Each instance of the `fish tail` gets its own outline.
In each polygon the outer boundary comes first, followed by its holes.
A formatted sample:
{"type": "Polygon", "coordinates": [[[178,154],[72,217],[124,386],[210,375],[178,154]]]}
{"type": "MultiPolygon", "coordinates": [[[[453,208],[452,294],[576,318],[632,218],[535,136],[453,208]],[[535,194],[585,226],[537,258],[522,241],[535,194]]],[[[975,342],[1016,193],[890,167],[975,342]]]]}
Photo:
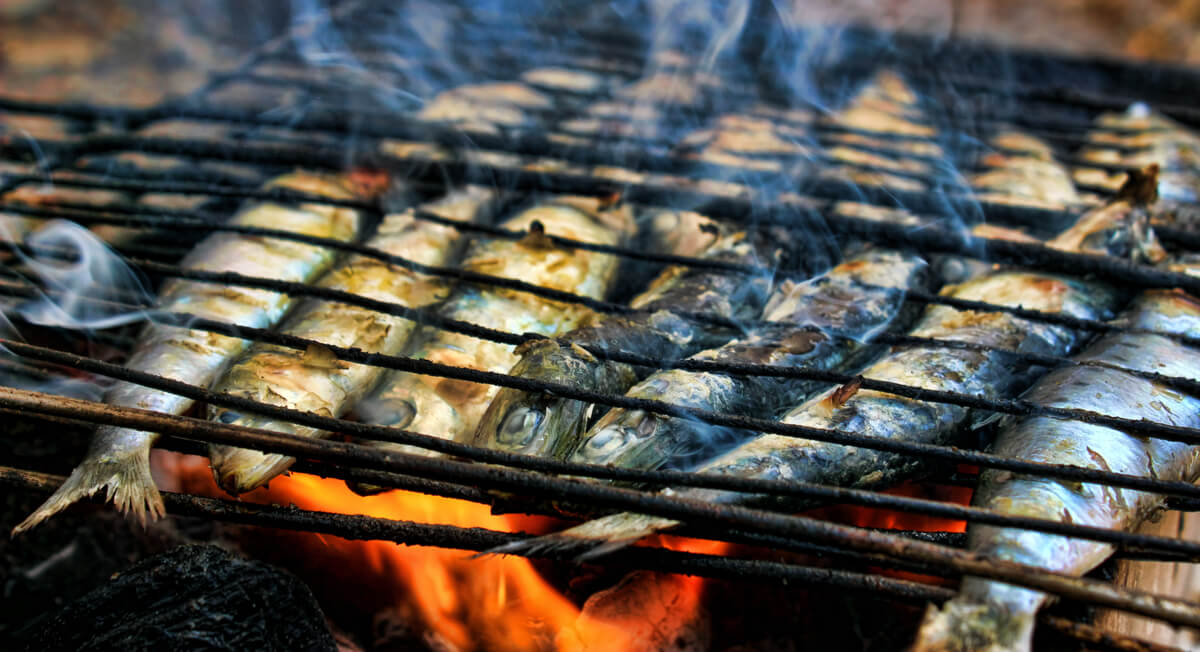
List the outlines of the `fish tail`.
{"type": "Polygon", "coordinates": [[[995,603],[970,600],[961,597],[950,600],[940,608],[933,605],[929,607],[914,644],[908,652],[1028,652],[1031,648],[1034,614],[1030,612],[1015,612],[1011,609],[995,603]]]}
{"type": "Polygon", "coordinates": [[[149,455],[151,440],[147,433],[111,427],[108,432],[98,433],[97,441],[86,457],[73,471],[61,487],[44,503],[12,531],[13,537],[30,529],[76,502],[105,490],[107,500],[114,503],[120,511],[136,518],[144,527],[148,521],[165,516],[165,506],[150,472],[149,455]],[[106,441],[132,441],[133,445],[105,446],[106,441]]]}
{"type": "Polygon", "coordinates": [[[575,554],[578,560],[594,559],[611,553],[633,544],[644,537],[677,527],[680,522],[665,518],[625,512],[593,520],[557,533],[514,542],[487,550],[483,554],[516,554],[526,556],[533,556],[541,554],[575,554]]]}
{"type": "Polygon", "coordinates": [[[217,484],[232,495],[238,495],[268,484],[270,480],[287,471],[297,460],[293,457],[228,446],[210,446],[211,467],[217,484]]]}

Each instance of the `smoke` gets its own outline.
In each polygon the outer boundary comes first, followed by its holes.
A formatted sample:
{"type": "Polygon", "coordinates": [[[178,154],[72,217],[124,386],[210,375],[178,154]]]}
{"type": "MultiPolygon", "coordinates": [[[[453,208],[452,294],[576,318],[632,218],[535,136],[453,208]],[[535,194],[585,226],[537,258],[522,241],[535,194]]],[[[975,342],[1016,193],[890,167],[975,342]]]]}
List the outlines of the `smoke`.
{"type": "MultiPolygon", "coordinates": [[[[142,277],[90,231],[70,221],[52,220],[24,235],[25,249],[10,245],[21,240],[17,233],[5,233],[11,254],[18,264],[9,267],[16,277],[12,284],[33,295],[25,298],[7,297],[0,301],[0,338],[17,341],[30,341],[33,331],[24,332],[17,324],[76,330],[86,336],[98,330],[112,328],[144,319],[147,313],[141,305],[151,296],[142,277]]],[[[6,347],[0,346],[0,384],[9,387],[98,401],[111,383],[109,379],[84,374],[72,369],[45,367],[26,361],[6,347]]]]}
{"type": "Polygon", "coordinates": [[[144,319],[146,314],[142,306],[151,296],[142,277],[91,232],[75,223],[63,220],[53,220],[26,236],[25,241],[32,255],[15,250],[20,262],[32,277],[36,297],[15,306],[13,312],[26,322],[41,326],[53,326],[84,331],[111,328],[144,319]]]}

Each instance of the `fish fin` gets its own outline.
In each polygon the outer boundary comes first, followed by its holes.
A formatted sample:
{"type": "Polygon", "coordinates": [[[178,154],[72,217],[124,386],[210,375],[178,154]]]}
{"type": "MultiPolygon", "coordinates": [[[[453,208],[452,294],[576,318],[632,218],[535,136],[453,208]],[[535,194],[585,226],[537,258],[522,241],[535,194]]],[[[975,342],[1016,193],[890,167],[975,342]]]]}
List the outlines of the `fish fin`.
{"type": "Polygon", "coordinates": [[[917,635],[917,640],[908,652],[1027,652],[1031,649],[1034,613],[1015,613],[1010,609],[994,603],[969,600],[959,597],[951,600],[939,608],[931,604],[917,635]]]}
{"type": "Polygon", "coordinates": [[[294,457],[229,446],[209,446],[211,465],[215,481],[227,492],[236,496],[262,486],[266,486],[270,481],[287,470],[295,461],[294,457]]]}
{"type": "Polygon", "coordinates": [[[93,449],[52,496],[12,531],[12,537],[30,529],[79,500],[94,495],[102,490],[106,490],[106,500],[113,502],[120,511],[135,518],[145,527],[148,516],[151,521],[165,515],[165,506],[151,475],[149,460],[149,444],[144,447],[117,450],[107,449],[93,449]]]}
{"type": "Polygon", "coordinates": [[[560,532],[509,543],[488,550],[480,554],[516,554],[524,556],[533,556],[541,554],[574,554],[579,561],[597,558],[611,553],[633,544],[646,536],[674,528],[680,522],[665,518],[624,512],[593,520],[560,532]]]}

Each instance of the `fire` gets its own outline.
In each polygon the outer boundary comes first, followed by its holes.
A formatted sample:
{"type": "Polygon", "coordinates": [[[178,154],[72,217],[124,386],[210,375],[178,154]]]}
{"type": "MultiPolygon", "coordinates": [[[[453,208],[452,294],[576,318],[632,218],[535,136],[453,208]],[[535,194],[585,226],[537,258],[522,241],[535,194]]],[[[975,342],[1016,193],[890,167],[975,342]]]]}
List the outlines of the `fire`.
{"type": "MultiPolygon", "coordinates": [[[[843,505],[838,505],[812,510],[809,514],[816,517],[866,528],[961,533],[966,531],[966,522],[964,521],[884,509],[843,505]]],[[[970,487],[915,483],[908,483],[879,493],[966,505],[970,503],[973,491],[970,487]]]]}
{"type": "MultiPolygon", "coordinates": [[[[527,559],[504,556],[474,557],[467,551],[401,545],[380,541],[354,541],[308,533],[282,533],[288,559],[303,559],[304,567],[335,575],[346,595],[336,599],[354,601],[356,608],[395,609],[415,616],[439,649],[462,650],[558,650],[565,651],[653,649],[654,636],[679,638],[678,629],[694,627],[703,594],[703,579],[655,573],[633,573],[615,588],[600,592],[580,608],[548,583],[527,559]]],[[[402,491],[363,497],[352,492],[340,481],[298,474],[274,479],[269,487],[246,494],[241,499],[255,503],[293,505],[306,510],[366,515],[382,518],[506,531],[548,530],[549,519],[494,515],[486,505],[402,491]]],[[[221,496],[202,457],[187,469],[182,487],[192,492],[221,496]]],[[[663,545],[673,549],[721,554],[725,545],[664,537],[663,545]]]]}
{"type": "MultiPolygon", "coordinates": [[[[835,505],[812,510],[808,514],[815,517],[865,528],[958,533],[965,533],[967,525],[965,521],[877,508],[843,505],[835,505]]],[[[974,490],[969,487],[921,483],[908,483],[879,493],[965,505],[969,504],[974,490]]],[[[891,569],[875,568],[876,572],[903,579],[933,584],[949,584],[945,578],[891,569]]],[[[968,471],[974,470],[963,467],[959,470],[968,471]]]]}

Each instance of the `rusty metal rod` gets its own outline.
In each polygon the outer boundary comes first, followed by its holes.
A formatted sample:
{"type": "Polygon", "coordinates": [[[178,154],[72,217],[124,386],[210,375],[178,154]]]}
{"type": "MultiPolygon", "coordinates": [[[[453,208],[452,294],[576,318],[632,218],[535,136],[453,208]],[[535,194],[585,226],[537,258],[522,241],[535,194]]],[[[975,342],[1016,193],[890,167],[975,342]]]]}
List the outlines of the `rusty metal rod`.
{"type": "MultiPolygon", "coordinates": [[[[472,528],[468,529],[263,505],[165,492],[163,497],[170,514],[302,532],[332,535],[351,540],[375,539],[410,545],[425,545],[475,551],[482,551],[518,539],[521,535],[472,528]]],[[[947,600],[955,595],[952,589],[868,573],[816,568],[795,564],[647,548],[637,548],[616,553],[605,560],[612,565],[729,580],[789,584],[796,583],[886,593],[892,597],[920,602],[947,600]]],[[[1100,630],[1093,626],[1042,613],[1038,618],[1043,624],[1071,637],[1119,652],[1183,652],[1176,649],[1100,630]]],[[[0,483],[15,489],[49,493],[63,481],[63,477],[0,466],[0,483]]]]}
{"type": "MultiPolygon", "coordinates": [[[[981,520],[1002,525],[1049,531],[1151,549],[1163,548],[1179,554],[1195,555],[1200,544],[1054,522],[995,514],[974,508],[877,493],[865,490],[840,488],[808,483],[774,481],[672,471],[645,471],[563,462],[479,448],[430,436],[382,426],[375,426],[325,417],[265,404],[241,397],[215,393],[202,388],[66,353],[20,343],[0,340],[20,355],[54,362],[175,393],[208,403],[266,415],[326,430],[346,432],[362,439],[374,439],[411,445],[472,460],[524,469],[662,485],[699,486],[746,492],[790,496],[823,502],[843,502],[941,515],[962,520],[981,520]]],[[[1160,480],[1060,465],[1050,465],[949,449],[937,449],[945,455],[959,455],[973,463],[981,457],[998,460],[992,466],[1047,476],[1156,489],[1164,493],[1196,493],[1200,487],[1181,482],[1169,483],[1160,480]]]]}
{"type": "Polygon", "coordinates": [[[844,546],[856,550],[940,565],[956,572],[996,580],[1134,613],[1181,625],[1200,626],[1200,604],[1054,573],[1026,565],[990,559],[969,552],[799,516],[790,516],[735,506],[713,504],[564,479],[421,456],[374,450],[352,444],[299,438],[263,430],[245,428],[131,408],[125,408],[0,387],[0,407],[37,411],[59,416],[88,419],[144,431],[167,433],[187,438],[376,469],[446,480],[469,482],[503,491],[540,490],[558,492],[565,500],[580,500],[611,508],[647,513],[683,521],[695,520],[781,536],[844,546]]]}
{"type": "MultiPolygon", "coordinates": [[[[152,218],[125,218],[91,214],[63,213],[40,207],[29,207],[18,204],[5,207],[17,213],[68,218],[88,223],[99,223],[131,226],[150,224],[202,231],[225,231],[290,240],[352,252],[424,273],[462,278],[480,284],[519,290],[560,301],[582,304],[602,312],[625,313],[633,311],[628,306],[595,300],[567,292],[552,290],[510,279],[449,268],[421,265],[400,257],[390,255],[370,247],[276,229],[218,225],[208,222],[194,223],[187,220],[160,221],[152,218]]],[[[1103,321],[951,297],[915,290],[906,293],[906,300],[949,306],[957,309],[1008,313],[1027,319],[1095,332],[1125,332],[1161,336],[1194,346],[1200,346],[1200,338],[1145,329],[1134,329],[1103,321]]],[[[262,288],[309,296],[324,292],[303,284],[229,274],[219,278],[212,273],[204,274],[150,260],[144,264],[158,273],[231,284],[255,284],[262,288]]],[[[754,327],[758,322],[735,323],[715,318],[710,315],[687,313],[686,317],[720,326],[742,328],[754,327]]],[[[748,266],[730,271],[757,273],[760,269],[748,266]]],[[[885,334],[881,337],[893,339],[904,337],[896,334],[885,334]]],[[[346,295],[342,301],[354,303],[353,295],[346,295]]],[[[692,259],[697,267],[703,267],[702,259],[692,259]]],[[[510,231],[508,237],[524,236],[510,231]]],[[[492,338],[500,331],[492,331],[492,338]]]]}
{"type": "MultiPolygon", "coordinates": [[[[482,552],[529,536],[474,527],[466,528],[366,516],[314,511],[166,492],[161,492],[170,514],[181,516],[192,516],[256,526],[333,535],[349,540],[384,540],[406,545],[430,546],[482,552]]],[[[919,600],[944,600],[952,595],[949,590],[916,582],[854,572],[748,559],[672,551],[655,548],[637,548],[619,552],[607,561],[615,566],[734,580],[745,580],[784,583],[822,584],[867,591],[885,591],[898,597],[919,600]]],[[[10,487],[48,493],[62,483],[63,477],[0,466],[0,482],[10,487]]],[[[535,556],[569,561],[564,555],[543,554],[535,556]]]]}

